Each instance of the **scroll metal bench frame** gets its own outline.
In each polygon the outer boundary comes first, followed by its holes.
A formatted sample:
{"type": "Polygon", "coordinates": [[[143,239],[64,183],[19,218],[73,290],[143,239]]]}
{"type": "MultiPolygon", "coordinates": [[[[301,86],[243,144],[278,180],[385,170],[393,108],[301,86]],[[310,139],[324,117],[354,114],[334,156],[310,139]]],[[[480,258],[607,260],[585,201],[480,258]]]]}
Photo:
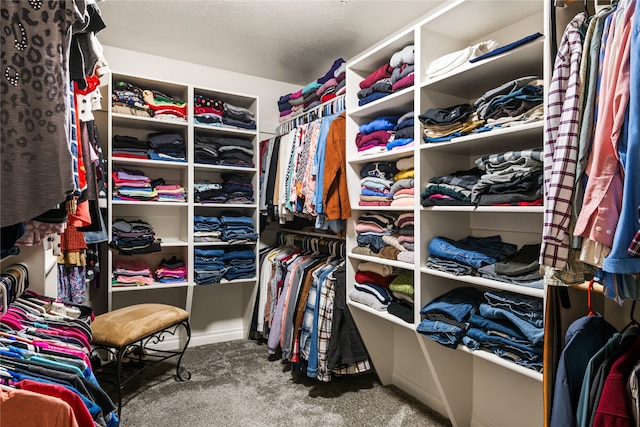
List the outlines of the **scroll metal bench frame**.
{"type": "Polygon", "coordinates": [[[185,376],[181,372],[181,363],[191,338],[191,330],[188,318],[170,325],[158,331],[153,332],[119,347],[97,344],[92,345],[91,356],[97,355],[100,350],[106,351],[110,356],[101,368],[102,373],[98,373],[98,376],[116,387],[117,393],[118,416],[120,416],[122,407],[122,391],[128,383],[138,377],[152,367],[168,359],[178,356],[175,378],[176,381],[188,381],[191,377],[191,373],[184,368],[185,376]],[[165,341],[167,335],[175,336],[181,326],[186,331],[186,341],[180,350],[164,350],[154,347],[165,341]],[[123,360],[127,356],[131,362],[136,364],[137,368],[131,368],[123,366],[123,360]],[[113,375],[105,371],[106,367],[115,364],[115,380],[112,379],[113,375]],[[137,351],[137,355],[132,357],[137,351]]]}

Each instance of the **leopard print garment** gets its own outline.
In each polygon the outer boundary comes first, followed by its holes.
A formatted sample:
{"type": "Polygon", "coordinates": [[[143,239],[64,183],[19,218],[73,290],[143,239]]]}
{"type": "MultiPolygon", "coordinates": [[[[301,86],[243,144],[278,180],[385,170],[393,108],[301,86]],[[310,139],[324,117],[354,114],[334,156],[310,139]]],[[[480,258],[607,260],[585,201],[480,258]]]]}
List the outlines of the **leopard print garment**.
{"type": "Polygon", "coordinates": [[[72,169],[72,158],[69,146],[70,112],[69,50],[73,26],[83,22],[86,10],[83,0],[52,1],[38,0],[1,0],[0,65],[0,136],[1,226],[4,227],[30,219],[48,210],[65,199],[74,189],[72,169]]]}

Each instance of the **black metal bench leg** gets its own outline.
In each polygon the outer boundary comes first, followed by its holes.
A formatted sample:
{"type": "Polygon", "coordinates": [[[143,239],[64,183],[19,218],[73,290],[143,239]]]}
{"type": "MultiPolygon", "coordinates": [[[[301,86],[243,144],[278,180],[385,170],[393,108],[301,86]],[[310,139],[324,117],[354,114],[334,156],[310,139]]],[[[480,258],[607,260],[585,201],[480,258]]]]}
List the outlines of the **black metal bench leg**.
{"type": "Polygon", "coordinates": [[[191,336],[191,332],[189,320],[188,319],[182,322],[182,326],[184,327],[187,337],[185,344],[181,351],[177,362],[176,369],[176,380],[183,381],[189,380],[191,377],[191,373],[187,370],[185,370],[186,374],[185,378],[182,377],[181,372],[181,365],[182,359],[190,342],[191,336]]]}
{"type": "Polygon", "coordinates": [[[122,404],[122,390],[123,388],[121,376],[122,376],[122,361],[126,347],[127,346],[118,348],[116,355],[116,379],[118,407],[118,411],[117,414],[120,419],[122,404]]]}

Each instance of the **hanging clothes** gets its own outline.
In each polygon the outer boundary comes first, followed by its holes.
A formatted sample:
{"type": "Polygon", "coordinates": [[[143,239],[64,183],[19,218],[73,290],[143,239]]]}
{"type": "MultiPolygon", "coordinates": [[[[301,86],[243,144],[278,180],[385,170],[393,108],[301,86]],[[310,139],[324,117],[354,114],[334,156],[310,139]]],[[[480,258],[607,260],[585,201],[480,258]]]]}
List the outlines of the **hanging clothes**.
{"type": "Polygon", "coordinates": [[[333,376],[366,372],[371,369],[367,353],[346,305],[346,273],[343,255],[337,256],[334,243],[321,243],[317,238],[305,237],[297,240],[296,246],[303,246],[305,250],[293,246],[292,241],[275,247],[265,249],[261,254],[261,273],[255,312],[255,330],[250,335],[266,339],[269,354],[281,353],[282,359],[290,361],[294,370],[305,372],[307,376],[330,382],[333,376]],[[334,246],[333,253],[320,250],[321,245],[334,246]]]}

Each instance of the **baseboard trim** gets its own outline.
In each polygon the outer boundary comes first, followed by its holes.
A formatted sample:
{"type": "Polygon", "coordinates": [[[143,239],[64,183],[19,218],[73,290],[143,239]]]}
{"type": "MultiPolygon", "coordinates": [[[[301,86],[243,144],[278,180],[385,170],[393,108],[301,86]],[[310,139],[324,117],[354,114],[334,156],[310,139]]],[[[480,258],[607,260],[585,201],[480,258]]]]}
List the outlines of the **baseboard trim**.
{"type": "Polygon", "coordinates": [[[494,426],[482,418],[472,414],[472,418],[470,423],[470,427],[492,427],[494,426]]]}
{"type": "Polygon", "coordinates": [[[427,406],[445,417],[448,417],[445,409],[444,404],[440,398],[407,377],[394,373],[392,383],[401,390],[411,395],[427,406]]]}

